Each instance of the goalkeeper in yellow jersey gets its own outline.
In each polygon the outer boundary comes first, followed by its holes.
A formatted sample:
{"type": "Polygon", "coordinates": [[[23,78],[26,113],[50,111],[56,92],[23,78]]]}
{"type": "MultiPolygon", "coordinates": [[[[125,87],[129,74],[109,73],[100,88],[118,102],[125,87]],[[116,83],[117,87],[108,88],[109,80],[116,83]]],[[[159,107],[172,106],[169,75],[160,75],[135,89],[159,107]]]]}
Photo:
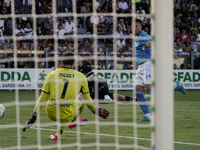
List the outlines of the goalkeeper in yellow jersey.
{"type": "MultiPolygon", "coordinates": [[[[109,116],[109,112],[105,109],[101,108],[95,108],[95,105],[92,99],[91,99],[88,87],[88,83],[86,77],[81,73],[70,68],[74,68],[74,54],[69,53],[64,56],[68,59],[63,61],[63,67],[49,73],[46,79],[42,88],[42,92],[34,109],[33,116],[24,124],[23,131],[24,131],[32,125],[35,121],[39,112],[44,107],[39,102],[44,102],[48,99],[45,110],[48,117],[53,121],[59,121],[62,123],[68,123],[69,121],[68,127],[73,128],[79,125],[84,125],[87,121],[87,119],[77,119],[76,121],[76,117],[79,113],[81,114],[83,110],[86,103],[88,108],[94,113],[105,119],[109,116]],[[76,97],[80,91],[83,95],[85,103],[81,103],[76,97]],[[57,118],[58,114],[60,116],[57,118]],[[58,110],[57,112],[57,108],[59,108],[58,110]]],[[[50,139],[55,141],[59,140],[63,132],[67,125],[61,126],[55,134],[49,136],[50,139]]]]}

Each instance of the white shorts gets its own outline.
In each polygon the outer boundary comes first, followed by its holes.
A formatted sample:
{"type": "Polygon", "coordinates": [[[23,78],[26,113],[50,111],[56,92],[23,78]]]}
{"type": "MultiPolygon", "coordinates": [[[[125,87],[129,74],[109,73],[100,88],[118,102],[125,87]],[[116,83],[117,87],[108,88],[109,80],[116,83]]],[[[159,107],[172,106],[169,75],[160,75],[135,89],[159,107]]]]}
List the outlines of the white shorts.
{"type": "Polygon", "coordinates": [[[149,62],[146,62],[138,66],[138,69],[136,71],[136,75],[134,81],[134,86],[139,85],[144,86],[144,88],[146,84],[151,84],[151,77],[152,63],[148,61],[149,62]]]}

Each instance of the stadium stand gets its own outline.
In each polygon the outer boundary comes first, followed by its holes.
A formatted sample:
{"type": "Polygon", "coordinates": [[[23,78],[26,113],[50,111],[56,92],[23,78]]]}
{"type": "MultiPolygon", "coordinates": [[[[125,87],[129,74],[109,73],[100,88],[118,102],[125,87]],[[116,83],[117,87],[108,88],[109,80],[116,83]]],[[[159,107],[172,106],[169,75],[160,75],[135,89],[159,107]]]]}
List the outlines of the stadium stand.
{"type": "MultiPolygon", "coordinates": [[[[17,42],[17,50],[21,50],[21,52],[27,51],[27,52],[18,54],[18,57],[34,57],[31,52],[34,48],[33,40],[31,37],[34,33],[38,36],[52,35],[55,31],[59,37],[58,44],[58,49],[63,55],[65,51],[74,51],[74,38],[65,37],[65,35],[73,35],[76,29],[78,34],[85,35],[85,38],[78,38],[78,49],[81,55],[93,55],[94,47],[93,38],[88,38],[88,35],[94,34],[93,25],[97,25],[97,34],[102,35],[111,35],[116,34],[118,38],[117,38],[119,57],[126,57],[126,53],[133,54],[132,45],[132,40],[127,38],[122,39],[124,35],[132,35],[132,17],[126,17],[127,14],[132,12],[132,4],[131,0],[121,0],[117,1],[116,10],[117,14],[124,14],[125,17],[101,16],[97,16],[77,17],[77,26],[74,25],[73,16],[69,17],[60,17],[59,13],[73,13],[73,4],[72,0],[58,0],[57,12],[58,16],[56,19],[56,27],[53,26],[53,16],[37,18],[37,29],[33,29],[33,18],[24,16],[15,20],[16,27],[15,31],[12,31],[12,27],[13,23],[11,18],[0,19],[0,49],[5,51],[0,52],[0,59],[3,59],[13,57],[13,40],[4,40],[4,37],[14,34],[20,39],[17,42]],[[116,20],[117,25],[115,34],[112,32],[113,24],[116,20]]],[[[190,69],[192,59],[195,59],[195,64],[191,67],[195,69],[200,69],[198,57],[200,49],[200,4],[200,0],[174,0],[174,46],[175,58],[185,58],[185,65],[184,69],[190,69]],[[192,52],[196,52],[195,54],[191,56],[192,52]]],[[[42,50],[38,57],[43,58],[53,56],[54,46],[54,39],[37,39],[37,50],[42,50]]],[[[99,55],[103,56],[112,54],[113,48],[113,39],[105,38],[103,39],[98,39],[98,47],[99,55]]],[[[32,7],[31,0],[14,0],[15,4],[15,14],[32,14],[32,7]]],[[[52,0],[36,0],[36,14],[48,14],[52,12],[52,0]]],[[[77,14],[93,12],[93,4],[91,0],[80,0],[75,2],[77,14]]],[[[112,0],[104,0],[98,1],[98,0],[94,3],[97,13],[112,13],[112,0]]],[[[150,0],[142,0],[141,2],[136,4],[135,10],[137,14],[149,14],[151,2],[150,0]]],[[[10,14],[11,12],[11,0],[0,0],[0,11],[1,15],[10,14]]],[[[137,18],[141,19],[143,23],[143,28],[150,36],[151,26],[151,17],[137,17],[137,18]]],[[[52,68],[53,63],[44,64],[47,62],[41,62],[38,67],[45,67],[52,68]]],[[[24,62],[24,68],[29,68],[34,67],[33,62],[24,62]]],[[[1,67],[12,67],[14,63],[10,62],[12,65],[6,64],[1,64],[1,67]]],[[[100,61],[99,63],[104,65],[104,68],[109,68],[105,66],[105,62],[100,61]]]]}

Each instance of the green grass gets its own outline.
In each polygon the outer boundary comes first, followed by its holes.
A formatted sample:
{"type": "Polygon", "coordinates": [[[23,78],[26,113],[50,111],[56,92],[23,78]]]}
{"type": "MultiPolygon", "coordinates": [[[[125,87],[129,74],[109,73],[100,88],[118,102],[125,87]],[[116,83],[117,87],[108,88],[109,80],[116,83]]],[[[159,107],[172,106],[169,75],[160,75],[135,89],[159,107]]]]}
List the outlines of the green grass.
{"type": "MultiPolygon", "coordinates": [[[[200,90],[188,90],[187,95],[183,95],[180,93],[175,91],[175,101],[174,105],[175,109],[174,116],[175,123],[174,130],[174,142],[182,142],[182,144],[174,143],[175,150],[200,150],[200,137],[199,131],[200,119],[199,115],[200,101],[200,90]],[[197,143],[198,145],[192,144],[190,145],[186,143],[197,143]]],[[[13,128],[0,129],[0,149],[17,145],[18,140],[21,141],[21,146],[29,146],[33,150],[38,149],[28,145],[36,145],[38,141],[37,140],[37,129],[29,129],[28,128],[26,132],[22,132],[22,127],[18,131],[16,127],[11,127],[13,128]],[[19,131],[21,135],[19,140],[17,134],[19,131]]],[[[16,107],[14,103],[9,107],[8,102],[15,102],[15,91],[0,91],[0,103],[6,106],[6,114],[4,118],[0,119],[0,125],[8,125],[16,123],[16,107]]],[[[43,146],[48,145],[50,150],[56,150],[57,142],[51,141],[48,138],[49,135],[54,134],[57,127],[53,125],[49,127],[42,127],[41,134],[41,145],[43,146]],[[49,130],[42,130],[47,129],[49,130]]],[[[100,125],[99,130],[100,134],[106,134],[114,136],[110,136],[100,135],[100,142],[109,144],[114,143],[117,139],[115,135],[115,131],[116,129],[114,125],[104,126],[106,125],[100,125]]],[[[87,144],[96,142],[96,130],[95,125],[89,125],[89,124],[80,128],[80,132],[90,133],[94,134],[80,134],[80,140],[81,144],[87,144]]],[[[130,126],[118,126],[118,132],[120,137],[118,139],[120,144],[134,144],[134,139],[129,138],[134,136],[134,128],[130,126]]],[[[133,105],[121,104],[118,107],[118,121],[124,123],[133,121],[133,105]]],[[[62,137],[61,144],[71,144],[76,143],[77,139],[76,129],[72,129],[66,128],[65,132],[62,137]]],[[[20,106],[20,124],[23,124],[30,118],[33,111],[34,105],[29,105],[27,106],[20,106]]],[[[19,102],[28,101],[35,102],[35,91],[19,91],[19,102]]],[[[100,122],[107,122],[105,121],[114,122],[114,104],[101,104],[100,107],[107,108],[110,112],[110,117],[106,120],[100,118],[100,122]]],[[[151,139],[151,132],[150,128],[137,128],[137,137],[142,138],[151,139]]],[[[86,108],[80,118],[86,118],[89,120],[95,120],[95,115],[87,108],[86,108]]],[[[41,112],[40,121],[43,123],[52,122],[46,115],[43,107],[41,112]]],[[[138,140],[138,144],[141,146],[150,147],[151,142],[147,140],[138,140]]],[[[117,147],[112,146],[104,147],[100,143],[100,150],[113,150],[117,147]]],[[[137,107],[137,118],[142,118],[143,114],[139,107],[137,107]]],[[[80,149],[84,150],[95,150],[97,146],[93,146],[89,147],[84,147],[80,149]]],[[[131,96],[131,91],[120,91],[118,92],[124,95],[131,96]]],[[[77,150],[77,147],[72,147],[68,148],[64,147],[63,149],[77,150]]],[[[128,150],[128,148],[122,148],[119,150],[128,150]]],[[[37,128],[35,123],[34,128],[37,128]]],[[[147,122],[142,124],[148,124],[147,122]]]]}

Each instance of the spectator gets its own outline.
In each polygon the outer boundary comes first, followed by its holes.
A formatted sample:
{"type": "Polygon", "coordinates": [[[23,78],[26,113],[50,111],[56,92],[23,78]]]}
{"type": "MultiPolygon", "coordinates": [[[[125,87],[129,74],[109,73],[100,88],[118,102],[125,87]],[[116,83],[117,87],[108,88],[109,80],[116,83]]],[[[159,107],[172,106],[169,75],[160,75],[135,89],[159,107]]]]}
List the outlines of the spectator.
{"type": "Polygon", "coordinates": [[[32,6],[28,5],[28,0],[25,0],[25,5],[22,6],[22,10],[26,11],[25,12],[25,14],[30,14],[31,12],[31,7],[32,6]]]}
{"type": "Polygon", "coordinates": [[[189,12],[191,17],[192,15],[193,17],[194,13],[197,13],[197,9],[194,5],[192,8],[192,11],[189,12]]]}
{"type": "Polygon", "coordinates": [[[46,21],[44,24],[45,29],[47,29],[47,24],[52,30],[53,28],[53,22],[52,24],[51,19],[52,18],[48,17],[47,16],[46,21]]]}
{"type": "Polygon", "coordinates": [[[111,7],[111,1],[109,0],[105,0],[105,2],[104,2],[102,7],[105,9],[106,6],[108,10],[108,12],[111,12],[112,7],[111,9],[110,5],[111,7]]]}
{"type": "Polygon", "coordinates": [[[183,29],[182,32],[183,33],[179,35],[179,38],[181,43],[186,42],[187,37],[189,40],[189,35],[187,34],[185,29],[183,29]]]}
{"type": "Polygon", "coordinates": [[[25,5],[26,1],[28,1],[28,5],[31,6],[32,4],[31,0],[23,0],[23,5],[25,5]]]}
{"type": "Polygon", "coordinates": [[[57,22],[57,28],[60,23],[62,25],[62,29],[65,29],[65,24],[63,23],[63,19],[61,18],[59,18],[57,22]]]}
{"type": "Polygon", "coordinates": [[[191,34],[190,35],[190,36],[191,41],[193,37],[198,38],[196,30],[192,30],[191,34]]]}
{"type": "Polygon", "coordinates": [[[176,21],[178,26],[182,25],[181,24],[181,19],[180,18],[181,14],[179,13],[175,15],[177,16],[174,18],[174,21],[176,21]]]}
{"type": "MultiPolygon", "coordinates": [[[[187,7],[187,0],[177,0],[177,2],[181,7],[183,4],[184,3],[187,7]]],[[[182,10],[182,7],[181,8],[182,10]]]]}
{"type": "Polygon", "coordinates": [[[120,37],[121,35],[122,37],[123,33],[121,30],[121,27],[117,27],[117,30],[115,34],[116,36],[117,41],[120,37]]]}
{"type": "Polygon", "coordinates": [[[41,26],[39,24],[37,27],[37,36],[41,36],[42,34],[41,26]]]}
{"type": "Polygon", "coordinates": [[[24,30],[26,34],[26,38],[28,39],[32,39],[33,34],[33,30],[30,26],[30,23],[27,23],[26,28],[24,28],[24,30]]]}
{"type": "MultiPolygon", "coordinates": [[[[86,13],[90,13],[91,12],[90,8],[89,4],[90,5],[88,1],[87,3],[86,1],[85,6],[81,7],[81,12],[79,12],[85,14],[86,13]]],[[[87,16],[83,17],[80,18],[83,20],[83,26],[86,27],[86,24],[87,16]]]]}
{"type": "Polygon", "coordinates": [[[182,30],[187,30],[186,24],[183,22],[181,22],[181,25],[179,27],[180,32],[184,31],[182,30]]]}
{"type": "Polygon", "coordinates": [[[197,41],[200,46],[200,28],[198,31],[197,37],[197,41]]]}
{"type": "Polygon", "coordinates": [[[129,9],[127,2],[126,2],[123,0],[122,0],[118,3],[118,7],[120,11],[120,12],[124,13],[128,13],[129,9]]]}
{"type": "Polygon", "coordinates": [[[177,69],[177,66],[174,62],[174,70],[177,69]]]}
{"type": "Polygon", "coordinates": [[[148,16],[145,20],[145,24],[143,21],[143,26],[148,28],[148,32],[147,32],[150,36],[151,26],[151,18],[149,17],[148,16]]]}
{"type": "Polygon", "coordinates": [[[140,5],[143,9],[145,12],[145,14],[148,10],[148,4],[144,1],[146,0],[142,0],[140,4],[140,5]]]}
{"type": "Polygon", "coordinates": [[[180,31],[177,25],[177,23],[178,22],[174,21],[174,35],[177,39],[179,37],[180,33],[180,31]]]}
{"type": "Polygon", "coordinates": [[[132,0],[128,0],[129,13],[132,13],[132,0]]]}
{"type": "Polygon", "coordinates": [[[98,29],[99,28],[102,28],[104,30],[105,29],[105,25],[101,22],[101,18],[97,16],[91,16],[90,19],[90,26],[88,30],[89,32],[93,33],[93,25],[96,25],[98,29]]]}
{"type": "Polygon", "coordinates": [[[118,26],[120,27],[122,32],[126,32],[126,30],[127,30],[125,26],[124,21],[123,19],[120,19],[118,26]]]}
{"type": "Polygon", "coordinates": [[[17,24],[20,24],[21,26],[21,28],[25,28],[26,27],[25,24],[26,22],[22,20],[21,16],[19,19],[18,17],[17,24]]]}
{"type": "Polygon", "coordinates": [[[97,1],[99,0],[94,0],[96,1],[95,4],[96,12],[100,12],[101,11],[99,2],[97,1]]]}
{"type": "Polygon", "coordinates": [[[142,6],[139,6],[139,10],[137,10],[137,14],[146,14],[145,11],[146,10],[143,10],[142,6]]]}
{"type": "Polygon", "coordinates": [[[183,43],[183,51],[187,52],[191,52],[191,50],[192,50],[190,41],[189,37],[185,39],[187,40],[184,42],[183,43]]]}
{"type": "Polygon", "coordinates": [[[197,51],[199,46],[199,44],[198,44],[196,39],[198,38],[194,37],[193,37],[191,41],[191,47],[193,51],[197,51]]]}
{"type": "Polygon", "coordinates": [[[5,63],[5,68],[14,68],[14,63],[9,61],[5,63]]]}
{"type": "Polygon", "coordinates": [[[43,23],[42,22],[42,18],[38,18],[37,27],[40,26],[41,30],[45,29],[45,27],[43,23]]]}
{"type": "Polygon", "coordinates": [[[176,2],[178,1],[174,0],[174,9],[176,6],[179,10],[180,6],[179,8],[179,3],[176,2]]]}
{"type": "Polygon", "coordinates": [[[73,22],[72,23],[72,18],[70,17],[68,17],[68,21],[65,23],[65,27],[66,33],[73,34],[74,34],[75,30],[75,26],[73,22]]]}
{"type": "Polygon", "coordinates": [[[92,44],[93,43],[92,39],[87,35],[90,35],[90,32],[87,32],[86,34],[86,38],[83,38],[82,43],[83,44],[88,43],[92,44]]]}
{"type": "Polygon", "coordinates": [[[193,0],[190,0],[190,2],[187,6],[187,8],[188,12],[192,11],[192,8],[193,6],[197,8],[195,9],[198,9],[196,5],[195,5],[193,0]]]}
{"type": "Polygon", "coordinates": [[[195,25],[198,26],[199,26],[198,19],[199,21],[198,16],[198,14],[196,13],[194,13],[193,18],[192,16],[191,20],[194,20],[195,25]]]}
{"type": "Polygon", "coordinates": [[[8,27],[10,23],[12,26],[12,19],[10,18],[9,17],[6,21],[5,25],[4,25],[7,30],[8,27]]]}
{"type": "MultiPolygon", "coordinates": [[[[109,35],[113,35],[113,24],[110,24],[109,27],[108,32],[105,34],[109,35]]],[[[113,38],[107,38],[106,41],[107,44],[113,44],[113,38]]]]}
{"type": "Polygon", "coordinates": [[[48,25],[46,25],[45,35],[53,35],[53,31],[51,27],[48,25]]]}
{"type": "Polygon", "coordinates": [[[119,36],[121,37],[116,41],[116,44],[119,50],[122,51],[120,50],[125,50],[126,44],[125,40],[124,40],[123,36],[119,36]]]}
{"type": "Polygon", "coordinates": [[[174,16],[175,16],[180,13],[180,9],[179,9],[177,4],[175,4],[174,7],[174,16]]]}
{"type": "Polygon", "coordinates": [[[22,0],[15,0],[15,7],[18,7],[16,8],[21,9],[22,4],[21,1],[22,0]]]}
{"type": "Polygon", "coordinates": [[[17,37],[18,35],[18,40],[22,40],[25,35],[26,35],[24,31],[21,27],[21,24],[17,24],[17,28],[15,29],[15,33],[17,37]]]}
{"type": "Polygon", "coordinates": [[[64,29],[62,29],[62,25],[60,23],[58,26],[58,30],[56,30],[58,37],[58,43],[59,43],[63,44],[64,42],[64,37],[65,33],[66,33],[68,32],[64,29]]]}
{"type": "Polygon", "coordinates": [[[10,2],[13,0],[4,0],[4,2],[6,5],[6,7],[10,7],[10,2]]]}
{"type": "Polygon", "coordinates": [[[24,66],[25,66],[23,61],[22,60],[18,62],[18,68],[24,68],[24,66]]]}
{"type": "Polygon", "coordinates": [[[47,13],[49,9],[45,0],[42,2],[42,6],[38,9],[40,9],[40,13],[43,14],[47,14],[47,13]]]}
{"type": "Polygon", "coordinates": [[[188,21],[188,17],[192,16],[190,15],[192,14],[189,14],[186,8],[186,7],[185,3],[182,3],[182,9],[180,10],[181,16],[182,23],[183,22],[187,22],[188,21]]]}
{"type": "Polygon", "coordinates": [[[0,29],[0,41],[2,48],[4,44],[5,43],[3,33],[2,29],[0,29]]]}
{"type": "Polygon", "coordinates": [[[8,28],[5,32],[5,36],[12,36],[12,25],[10,24],[9,23],[8,28]]]}
{"type": "Polygon", "coordinates": [[[187,67],[187,69],[191,69],[191,66],[188,62],[187,67]]]}
{"type": "Polygon", "coordinates": [[[104,6],[102,10],[102,13],[109,13],[109,8],[108,10],[109,7],[108,6],[104,6]]]}
{"type": "Polygon", "coordinates": [[[174,43],[174,47],[180,46],[179,47],[181,48],[182,47],[182,43],[180,43],[180,39],[178,37],[174,43]]]}
{"type": "Polygon", "coordinates": [[[1,9],[1,13],[4,14],[2,15],[7,14],[8,10],[7,11],[6,3],[3,3],[1,9]]]}
{"type": "MultiPolygon", "coordinates": [[[[141,16],[138,16],[137,19],[139,19],[143,22],[141,23],[145,22],[146,18],[145,20],[145,17],[141,16]]],[[[142,12],[137,13],[140,14],[142,14],[142,12]]]]}
{"type": "Polygon", "coordinates": [[[194,20],[191,20],[189,26],[189,32],[191,33],[193,30],[196,31],[198,30],[197,25],[195,25],[194,20]]]}

